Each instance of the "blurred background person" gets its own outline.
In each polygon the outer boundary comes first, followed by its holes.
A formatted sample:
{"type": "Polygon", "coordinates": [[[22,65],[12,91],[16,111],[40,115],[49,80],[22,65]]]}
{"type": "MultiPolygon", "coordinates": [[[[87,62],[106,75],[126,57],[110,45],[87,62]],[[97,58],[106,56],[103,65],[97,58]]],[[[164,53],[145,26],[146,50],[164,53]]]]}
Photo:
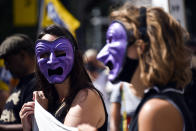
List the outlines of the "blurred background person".
{"type": "Polygon", "coordinates": [[[35,69],[35,60],[34,49],[34,45],[32,41],[27,35],[21,34],[17,34],[8,37],[3,41],[0,47],[0,56],[4,61],[6,69],[10,71],[11,75],[15,78],[19,79],[19,81],[16,87],[12,90],[10,95],[7,100],[1,115],[0,120],[0,129],[2,130],[6,129],[7,130],[22,130],[22,128],[21,121],[19,116],[19,112],[21,108],[24,103],[32,100],[33,92],[35,88],[36,84],[34,73],[35,69]]]}
{"type": "Polygon", "coordinates": [[[88,49],[84,52],[83,56],[84,64],[85,64],[85,68],[86,68],[88,73],[90,77],[93,82],[97,79],[103,70],[105,69],[103,64],[99,61],[96,59],[97,54],[97,50],[95,49],[88,49]]]}
{"type": "Polygon", "coordinates": [[[13,78],[10,72],[8,72],[10,71],[6,69],[4,62],[4,61],[1,57],[0,62],[0,97],[1,95],[0,102],[0,115],[4,107],[6,101],[8,97],[12,91],[14,87],[18,84],[18,80],[17,78],[13,78]]]}
{"type": "MultiPolygon", "coordinates": [[[[89,49],[88,49],[84,52],[83,56],[85,67],[92,81],[94,86],[102,93],[104,100],[105,101],[108,114],[109,117],[110,115],[110,105],[111,105],[109,100],[110,98],[111,92],[114,85],[109,81],[108,80],[108,70],[103,63],[97,60],[97,50],[92,48],[89,49]]],[[[109,123],[109,120],[108,121],[109,123]]]]}

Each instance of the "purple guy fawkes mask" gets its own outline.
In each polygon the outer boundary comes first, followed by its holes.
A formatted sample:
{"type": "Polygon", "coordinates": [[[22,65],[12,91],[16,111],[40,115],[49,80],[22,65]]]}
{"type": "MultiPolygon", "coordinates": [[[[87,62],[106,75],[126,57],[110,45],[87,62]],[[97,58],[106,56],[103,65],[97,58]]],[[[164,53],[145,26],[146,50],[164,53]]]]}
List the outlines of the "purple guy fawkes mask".
{"type": "Polygon", "coordinates": [[[97,57],[98,60],[104,63],[104,64],[110,68],[110,72],[108,78],[108,79],[112,81],[113,80],[118,76],[119,72],[120,72],[123,65],[124,58],[126,54],[127,44],[127,32],[125,28],[121,23],[117,21],[113,21],[110,25],[107,31],[106,38],[106,44],[98,54],[97,57]]]}
{"type": "Polygon", "coordinates": [[[48,82],[52,84],[61,83],[66,79],[72,68],[74,61],[74,51],[71,43],[68,39],[61,37],[53,41],[40,40],[36,41],[35,54],[36,52],[37,62],[41,72],[45,77],[48,81],[48,82]]]}

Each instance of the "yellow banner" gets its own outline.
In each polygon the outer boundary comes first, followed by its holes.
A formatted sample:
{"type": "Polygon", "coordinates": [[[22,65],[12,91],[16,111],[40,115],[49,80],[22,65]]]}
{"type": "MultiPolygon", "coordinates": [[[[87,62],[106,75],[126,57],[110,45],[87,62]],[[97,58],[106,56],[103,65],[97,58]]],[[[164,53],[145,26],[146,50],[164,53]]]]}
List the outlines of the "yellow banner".
{"type": "Polygon", "coordinates": [[[65,8],[59,0],[44,0],[44,6],[43,4],[44,9],[43,10],[42,27],[45,27],[49,25],[54,23],[64,26],[68,28],[72,34],[75,34],[75,30],[80,26],[80,22],[65,8]]]}
{"type": "Polygon", "coordinates": [[[15,26],[32,26],[36,25],[37,21],[37,0],[13,0],[13,22],[15,26]]]}

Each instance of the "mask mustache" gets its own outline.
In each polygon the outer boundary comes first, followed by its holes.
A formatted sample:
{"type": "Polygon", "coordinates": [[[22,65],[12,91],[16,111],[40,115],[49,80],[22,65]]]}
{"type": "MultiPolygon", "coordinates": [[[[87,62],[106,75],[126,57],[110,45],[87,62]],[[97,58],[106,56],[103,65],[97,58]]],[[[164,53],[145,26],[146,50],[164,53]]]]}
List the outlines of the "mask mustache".
{"type": "Polygon", "coordinates": [[[56,75],[62,75],[63,71],[64,70],[60,67],[57,67],[59,68],[52,70],[54,69],[48,69],[48,74],[49,76],[56,75]]]}

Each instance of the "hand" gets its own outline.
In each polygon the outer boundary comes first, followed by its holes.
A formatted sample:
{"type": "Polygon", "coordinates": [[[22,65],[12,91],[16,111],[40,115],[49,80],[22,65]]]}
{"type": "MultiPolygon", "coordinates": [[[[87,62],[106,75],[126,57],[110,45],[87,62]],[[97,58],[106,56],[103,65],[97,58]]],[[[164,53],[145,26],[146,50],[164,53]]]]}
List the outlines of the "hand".
{"type": "Polygon", "coordinates": [[[24,104],[21,109],[19,113],[23,127],[23,131],[30,131],[32,127],[32,114],[34,114],[34,102],[28,102],[24,104]]]}
{"type": "Polygon", "coordinates": [[[43,92],[44,91],[34,91],[33,94],[33,99],[35,100],[36,99],[43,108],[47,110],[48,106],[48,100],[45,96],[43,92]]]}

